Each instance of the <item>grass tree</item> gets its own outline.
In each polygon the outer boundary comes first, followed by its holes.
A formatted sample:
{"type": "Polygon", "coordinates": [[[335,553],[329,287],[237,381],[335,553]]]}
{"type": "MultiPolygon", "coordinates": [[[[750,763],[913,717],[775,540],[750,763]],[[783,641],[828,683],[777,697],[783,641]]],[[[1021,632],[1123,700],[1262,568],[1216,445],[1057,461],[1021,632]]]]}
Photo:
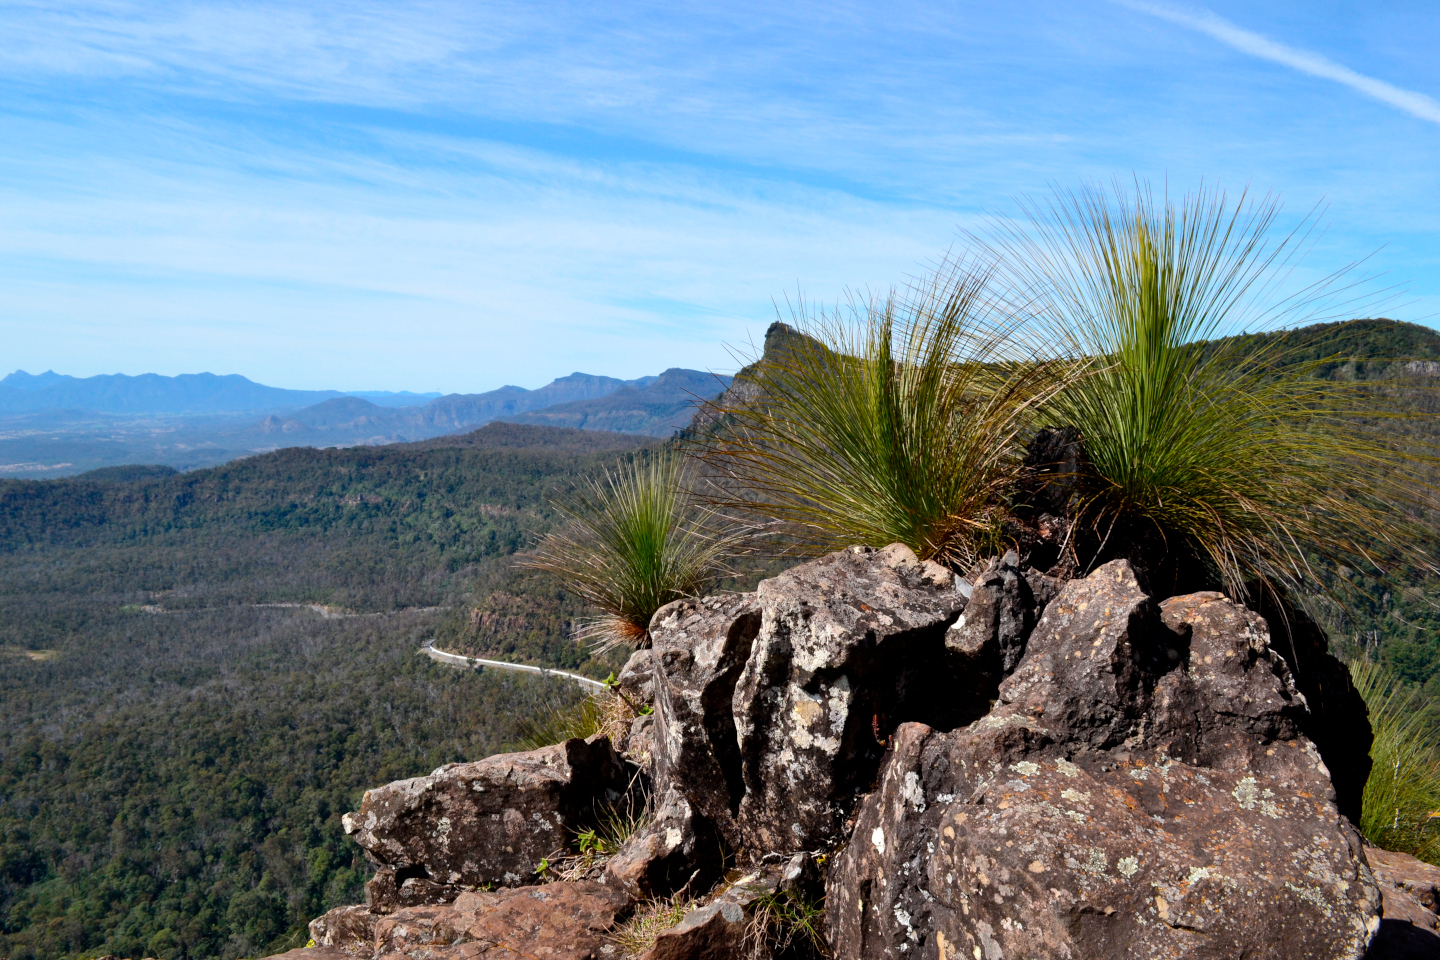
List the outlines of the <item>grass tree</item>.
{"type": "Polygon", "coordinates": [[[740,538],[694,497],[687,459],[672,449],[637,455],[583,484],[574,502],[561,507],[566,522],[521,560],[524,566],[557,574],[599,613],[577,632],[577,639],[588,640],[600,651],[621,647],[638,648],[649,644],[649,621],[659,608],[677,599],[698,594],[726,572],[726,559],[740,545],[740,538]]]}
{"type": "Polygon", "coordinates": [[[1021,220],[1000,222],[978,243],[1016,293],[1010,304],[1053,358],[1092,358],[1089,368],[1046,401],[1044,421],[1079,428],[1087,460],[1075,509],[1077,542],[1088,543],[1088,563],[1124,542],[1174,579],[1198,571],[1239,596],[1251,581],[1294,583],[1307,579],[1313,557],[1365,562],[1411,549],[1406,510],[1431,503],[1421,457],[1368,430],[1363,424],[1397,413],[1379,391],[1315,377],[1316,363],[1292,362],[1305,345],[1299,337],[1260,339],[1239,334],[1298,320],[1339,286],[1324,281],[1289,298],[1281,295],[1311,219],[1290,233],[1277,233],[1278,204],[1204,188],[1178,202],[1156,198],[1143,184],[1130,191],[1118,187],[1057,194],[1049,204],[1027,204],[1021,220]]]}
{"type": "Polygon", "coordinates": [[[1030,407],[1050,380],[1044,365],[1016,362],[1006,331],[984,321],[988,277],[950,261],[929,278],[882,298],[854,299],[833,312],[796,308],[793,322],[799,333],[753,368],[754,387],[745,401],[724,406],[722,425],[701,447],[727,506],[780,524],[792,541],[809,551],[901,542],[923,557],[959,565],[995,547],[1005,499],[1020,467],[1017,443],[1030,407]]]}
{"type": "Polygon", "coordinates": [[[1380,665],[1358,662],[1351,664],[1352,679],[1367,705],[1374,738],[1370,753],[1373,765],[1363,794],[1361,830],[1368,841],[1383,848],[1408,853],[1431,863],[1440,864],[1440,760],[1427,733],[1435,728],[1433,709],[1419,687],[1406,687],[1380,665]]]}

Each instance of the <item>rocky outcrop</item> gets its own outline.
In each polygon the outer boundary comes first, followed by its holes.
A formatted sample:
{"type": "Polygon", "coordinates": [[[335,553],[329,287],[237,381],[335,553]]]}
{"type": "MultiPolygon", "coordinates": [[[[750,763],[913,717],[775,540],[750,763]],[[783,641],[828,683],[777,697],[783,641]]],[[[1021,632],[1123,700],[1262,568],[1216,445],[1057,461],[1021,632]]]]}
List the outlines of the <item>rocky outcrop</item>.
{"type": "Polygon", "coordinates": [[[652,621],[655,721],[653,752],[655,781],[665,789],[678,788],[701,815],[707,818],[734,848],[741,844],[736,814],[745,790],[734,711],[734,693],[762,624],[761,606],[754,593],[678,601],[660,610],[652,621]]]}
{"type": "Polygon", "coordinates": [[[680,864],[658,838],[700,836],[713,829],[733,851],[763,851],[774,854],[823,849],[840,841],[844,819],[873,777],[895,724],[906,714],[954,724],[983,714],[990,695],[976,679],[998,682],[998,667],[987,675],[978,664],[1001,661],[994,630],[965,649],[947,648],[947,632],[968,600],[949,571],[897,545],[880,551],[856,547],[792,569],[761,584],[756,593],[680,601],[660,610],[652,622],[655,719],[653,772],[657,797],[673,793],[685,799],[689,812],[662,827],[663,817],[623,850],[615,863],[629,875],[662,874],[682,883],[694,870],[715,873],[722,847],[698,845],[712,861],[680,864]],[[637,864],[665,857],[664,870],[637,871],[637,864]]]}
{"type": "Polygon", "coordinates": [[[857,959],[913,955],[1053,958],[1214,957],[1361,958],[1379,925],[1379,896],[1353,826],[1339,814],[1325,764],[1297,726],[1307,709],[1283,659],[1270,649],[1266,621],[1216,594],[1179,597],[1157,605],[1141,588],[1128,564],[1119,560],[1066,587],[1045,610],[1016,672],[1000,685],[997,707],[976,723],[949,731],[909,723],[898,732],[878,789],[864,800],[852,839],[830,874],[827,899],[831,938],[838,955],[857,959]]]}
{"type": "Polygon", "coordinates": [[[489,884],[518,885],[534,881],[540,861],[568,849],[577,830],[594,824],[605,808],[620,799],[629,786],[629,773],[605,738],[592,743],[573,738],[556,746],[440,767],[430,775],[396,782],[365,792],[360,810],[343,817],[344,828],[380,869],[367,886],[367,902],[377,912],[453,900],[463,888],[489,884]]]}
{"type": "Polygon", "coordinates": [[[527,957],[548,960],[595,960],[616,954],[608,936],[631,905],[626,897],[603,884],[559,882],[536,886],[462,893],[451,904],[404,908],[384,916],[342,907],[311,923],[311,934],[319,949],[291,952],[297,960],[377,960],[381,958],[420,960],[465,960],[527,957]]]}
{"type": "Polygon", "coordinates": [[[615,956],[606,934],[634,903],[679,893],[700,901],[678,926],[658,936],[647,960],[764,957],[765,910],[780,902],[814,904],[823,883],[830,950],[844,960],[1194,958],[1397,960],[1439,938],[1440,871],[1366,852],[1347,814],[1363,781],[1369,737],[1363,706],[1318,629],[1301,617],[1247,609],[1212,591],[1156,599],[1128,560],[1111,561],[1084,578],[1062,582],[1023,565],[1021,550],[976,566],[964,579],[894,546],[842,550],[762,582],[755,592],[686,600],[664,607],[649,625],[654,647],[630,659],[618,683],[627,700],[655,708],[633,724],[622,759],[603,738],[458,765],[372,791],[345,826],[381,868],[369,886],[371,907],[341,908],[312,923],[315,960],[503,956],[615,956]],[[559,851],[608,804],[646,775],[651,815],[605,864],[585,868],[605,882],[530,886],[538,861],[559,851]]]}

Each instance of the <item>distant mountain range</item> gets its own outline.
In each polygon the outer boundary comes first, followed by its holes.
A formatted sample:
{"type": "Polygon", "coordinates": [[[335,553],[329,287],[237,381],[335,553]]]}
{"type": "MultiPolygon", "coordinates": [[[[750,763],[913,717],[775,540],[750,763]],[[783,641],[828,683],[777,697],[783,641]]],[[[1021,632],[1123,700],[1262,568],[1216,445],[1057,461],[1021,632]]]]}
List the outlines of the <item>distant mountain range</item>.
{"type": "Polygon", "coordinates": [[[350,446],[409,442],[470,431],[495,420],[665,437],[688,424],[698,403],[714,398],[728,386],[731,378],[676,368],[658,375],[626,380],[577,372],[534,390],[509,385],[480,394],[433,394],[286,390],[256,383],[241,376],[211,374],[72,377],[49,372],[35,376],[20,370],[0,379],[0,477],[55,477],[124,464],[164,464],[181,470],[213,465],[241,456],[292,446],[350,446]]]}
{"type": "Polygon", "coordinates": [[[293,409],[344,396],[358,396],[385,407],[423,404],[442,395],[379,391],[352,393],[332,390],[316,391],[293,390],[264,386],[239,375],[188,374],[171,377],[154,374],[131,376],[120,374],[79,378],[48,371],[37,376],[19,370],[0,379],[0,414],[70,409],[112,414],[207,415],[293,409]]]}

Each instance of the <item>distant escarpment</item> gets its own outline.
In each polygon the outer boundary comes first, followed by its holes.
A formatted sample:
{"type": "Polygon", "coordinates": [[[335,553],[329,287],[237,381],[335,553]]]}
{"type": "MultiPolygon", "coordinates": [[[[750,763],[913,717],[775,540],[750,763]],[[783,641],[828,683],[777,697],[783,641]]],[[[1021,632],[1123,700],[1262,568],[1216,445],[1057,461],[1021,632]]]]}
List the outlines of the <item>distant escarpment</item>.
{"type": "Polygon", "coordinates": [[[652,619],[653,648],[637,652],[620,678],[620,693],[641,710],[628,730],[448,767],[370,790],[345,825],[377,869],[366,904],[336,909],[310,924],[315,945],[286,955],[302,958],[616,957],[638,950],[649,959],[835,955],[842,958],[1375,958],[1430,955],[1436,944],[1437,871],[1404,857],[1367,850],[1349,815],[1368,770],[1368,717],[1342,666],[1325,652],[1322,632],[1274,622],[1214,592],[1157,597],[1126,559],[1063,582],[1027,567],[1013,551],[959,576],[898,546],[844,550],[795,567],[744,593],[673,602],[652,619]],[[629,823],[616,849],[599,849],[594,838],[618,818],[629,823]]]}

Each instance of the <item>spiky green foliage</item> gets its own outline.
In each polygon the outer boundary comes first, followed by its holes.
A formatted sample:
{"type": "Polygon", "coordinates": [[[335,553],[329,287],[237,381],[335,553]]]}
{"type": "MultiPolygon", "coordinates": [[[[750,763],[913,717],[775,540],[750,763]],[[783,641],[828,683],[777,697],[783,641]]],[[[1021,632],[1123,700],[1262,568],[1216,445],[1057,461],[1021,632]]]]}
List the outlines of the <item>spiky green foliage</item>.
{"type": "Polygon", "coordinates": [[[1370,754],[1373,765],[1363,796],[1361,831],[1368,841],[1381,848],[1407,853],[1431,863],[1440,864],[1440,759],[1425,731],[1433,728],[1434,717],[1420,687],[1404,684],[1378,664],[1356,661],[1350,667],[1352,677],[1368,708],[1374,737],[1370,754]]]}
{"type": "Polygon", "coordinates": [[[1016,441],[1030,404],[1043,392],[1049,373],[1042,365],[1013,363],[1005,329],[981,322],[987,278],[949,262],[928,279],[881,299],[851,300],[846,307],[828,312],[797,307],[794,323],[801,333],[755,367],[751,399],[722,406],[724,428],[708,438],[701,455],[713,469],[725,505],[780,523],[804,550],[826,550],[853,544],[905,543],[923,558],[961,565],[994,545],[1003,503],[1019,467],[1016,441]]]}
{"type": "Polygon", "coordinates": [[[1298,337],[1264,340],[1233,335],[1298,318],[1335,288],[1322,283],[1287,299],[1277,291],[1304,239],[1303,231],[1274,236],[1278,205],[1204,188],[1175,204],[1138,185],[1134,191],[1090,189],[1059,194],[1047,206],[1027,205],[1021,223],[1001,223],[981,242],[1019,292],[1013,303],[1054,357],[1090,357],[1096,362],[1046,403],[1046,421],[1080,429],[1089,463],[1077,512],[1082,533],[1160,543],[1170,556],[1191,554],[1237,596],[1254,579],[1295,584],[1308,578],[1307,555],[1375,564],[1387,554],[1411,549],[1403,510],[1431,503],[1415,449],[1403,450],[1366,429],[1365,421],[1396,414],[1383,392],[1360,384],[1342,384],[1314,377],[1316,361],[1296,362],[1308,346],[1298,337]]]}
{"type": "Polygon", "coordinates": [[[693,494],[686,459],[671,450],[638,456],[584,484],[575,504],[561,508],[568,521],[560,530],[549,535],[522,562],[525,566],[557,574],[601,614],[576,634],[601,649],[647,644],[649,620],[660,607],[675,600],[697,594],[725,572],[726,557],[740,546],[740,537],[699,504],[693,494]]]}

